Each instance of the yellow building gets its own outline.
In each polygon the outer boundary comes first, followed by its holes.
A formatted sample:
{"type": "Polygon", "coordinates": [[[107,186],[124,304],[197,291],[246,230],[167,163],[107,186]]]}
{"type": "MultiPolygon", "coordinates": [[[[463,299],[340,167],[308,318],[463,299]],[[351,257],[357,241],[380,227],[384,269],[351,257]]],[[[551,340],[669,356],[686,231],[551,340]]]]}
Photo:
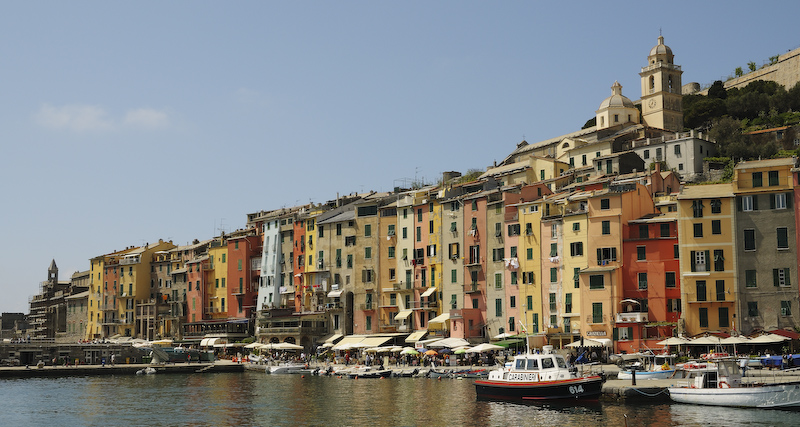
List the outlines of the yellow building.
{"type": "Polygon", "coordinates": [[[561,304],[561,313],[564,332],[579,336],[582,330],[581,309],[580,274],[581,270],[588,268],[589,264],[588,223],[588,198],[591,193],[583,192],[577,192],[564,199],[562,208],[563,216],[563,270],[561,304]]]}
{"type": "Polygon", "coordinates": [[[542,214],[547,204],[544,198],[536,201],[518,204],[518,210],[520,229],[517,248],[512,247],[509,257],[517,257],[519,261],[518,276],[520,302],[519,315],[526,330],[530,333],[544,332],[544,321],[542,311],[541,284],[541,225],[542,214]]]}
{"type": "Polygon", "coordinates": [[[686,186],[678,197],[678,233],[681,282],[682,315],[678,329],[691,337],[704,332],[729,332],[736,328],[734,321],[737,300],[736,245],[733,238],[736,234],[735,223],[736,208],[733,195],[733,184],[721,184],[686,186]]]}
{"type": "Polygon", "coordinates": [[[209,246],[208,252],[210,269],[208,272],[206,285],[208,288],[205,294],[208,299],[205,306],[208,319],[227,319],[227,314],[228,302],[226,301],[227,293],[227,259],[228,251],[227,240],[223,235],[213,240],[209,246]]]}

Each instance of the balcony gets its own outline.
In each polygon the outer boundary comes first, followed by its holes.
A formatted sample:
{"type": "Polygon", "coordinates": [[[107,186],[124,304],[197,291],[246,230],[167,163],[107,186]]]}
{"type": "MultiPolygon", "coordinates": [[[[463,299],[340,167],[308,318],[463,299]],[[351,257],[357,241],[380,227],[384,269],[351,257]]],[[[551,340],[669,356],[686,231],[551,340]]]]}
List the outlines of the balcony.
{"type": "Polygon", "coordinates": [[[371,311],[375,309],[375,304],[371,303],[365,303],[359,305],[359,310],[366,311],[371,311]]]}
{"type": "Polygon", "coordinates": [[[335,310],[342,309],[343,305],[342,302],[333,302],[331,303],[326,303],[325,305],[325,309],[328,310],[335,310]]]}
{"type": "Polygon", "coordinates": [[[616,323],[641,323],[648,322],[648,313],[636,312],[630,312],[626,313],[616,313],[616,323]]]}
{"type": "Polygon", "coordinates": [[[585,323],[588,324],[604,324],[608,322],[609,318],[609,316],[605,315],[599,316],[598,315],[596,319],[594,315],[587,315],[585,319],[585,323]]]}
{"type": "Polygon", "coordinates": [[[136,256],[134,257],[126,257],[120,260],[119,264],[122,265],[127,265],[138,264],[140,261],[140,257],[136,256]]]}
{"type": "Polygon", "coordinates": [[[464,287],[464,292],[467,293],[472,293],[481,292],[480,288],[478,283],[472,283],[470,284],[465,284],[464,287]]]}

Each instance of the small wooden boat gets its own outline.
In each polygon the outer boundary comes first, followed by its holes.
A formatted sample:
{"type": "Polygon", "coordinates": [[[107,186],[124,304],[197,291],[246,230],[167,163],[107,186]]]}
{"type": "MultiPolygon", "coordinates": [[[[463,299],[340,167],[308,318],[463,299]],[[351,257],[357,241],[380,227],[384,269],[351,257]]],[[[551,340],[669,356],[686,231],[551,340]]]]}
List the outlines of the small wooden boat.
{"type": "Polygon", "coordinates": [[[388,369],[378,370],[371,370],[362,370],[354,372],[349,373],[348,377],[352,379],[365,379],[386,378],[392,376],[392,370],[388,369]]]}

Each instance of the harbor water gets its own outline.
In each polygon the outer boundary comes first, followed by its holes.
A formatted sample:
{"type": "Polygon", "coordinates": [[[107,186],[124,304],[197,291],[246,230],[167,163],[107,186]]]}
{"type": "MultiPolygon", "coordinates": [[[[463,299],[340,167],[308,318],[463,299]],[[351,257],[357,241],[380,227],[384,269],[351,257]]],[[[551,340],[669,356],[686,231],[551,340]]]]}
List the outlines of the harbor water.
{"type": "Polygon", "coordinates": [[[800,413],[791,411],[720,408],[665,403],[599,402],[576,406],[552,404],[527,405],[476,400],[474,387],[471,380],[437,380],[421,378],[357,379],[293,375],[270,375],[254,371],[239,373],[149,375],[8,379],[0,380],[0,397],[3,409],[2,424],[10,426],[48,425],[71,426],[168,426],[179,425],[202,426],[344,425],[431,426],[467,425],[593,426],[686,426],[784,426],[799,425],[800,413]]]}

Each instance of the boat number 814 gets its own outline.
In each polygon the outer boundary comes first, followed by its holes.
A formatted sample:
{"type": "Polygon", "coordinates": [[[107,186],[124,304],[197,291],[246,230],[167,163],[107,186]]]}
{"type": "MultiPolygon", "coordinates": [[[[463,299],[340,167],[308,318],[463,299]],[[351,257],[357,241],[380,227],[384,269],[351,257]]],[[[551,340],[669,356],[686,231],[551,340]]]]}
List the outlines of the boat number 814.
{"type": "Polygon", "coordinates": [[[584,392],[583,386],[582,385],[578,385],[576,386],[570,386],[569,389],[570,393],[573,394],[580,394],[584,392]]]}

